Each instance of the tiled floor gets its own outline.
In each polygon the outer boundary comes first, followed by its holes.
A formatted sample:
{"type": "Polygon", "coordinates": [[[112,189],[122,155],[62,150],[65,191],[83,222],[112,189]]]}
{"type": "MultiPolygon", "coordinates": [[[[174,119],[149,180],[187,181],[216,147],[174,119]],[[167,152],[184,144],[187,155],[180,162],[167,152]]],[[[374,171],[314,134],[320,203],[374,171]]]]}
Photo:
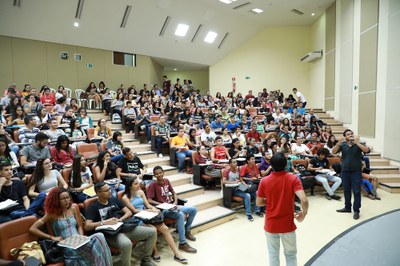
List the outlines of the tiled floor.
{"type": "MultiPolygon", "coordinates": [[[[268,265],[268,258],[265,238],[263,229],[264,219],[256,216],[254,222],[249,222],[243,213],[239,213],[234,220],[197,234],[196,233],[197,241],[189,243],[198,250],[198,254],[183,254],[188,260],[190,265],[206,266],[221,265],[237,266],[248,265],[256,266],[259,265],[268,265]]],[[[343,207],[344,200],[338,201],[329,201],[324,197],[322,193],[308,197],[310,204],[309,212],[305,220],[301,223],[297,223],[298,264],[302,265],[306,262],[327,243],[342,232],[354,225],[375,216],[400,207],[400,194],[391,194],[379,189],[378,193],[382,196],[382,201],[373,201],[365,197],[362,198],[362,207],[359,221],[354,221],[351,214],[345,214],[337,213],[335,210],[343,207]]],[[[161,262],[157,263],[159,265],[180,265],[173,260],[173,254],[167,246],[161,244],[160,247],[161,262]]],[[[284,265],[284,259],[282,251],[281,254],[281,265],[284,265]]],[[[160,243],[165,243],[162,239],[160,243]]]]}

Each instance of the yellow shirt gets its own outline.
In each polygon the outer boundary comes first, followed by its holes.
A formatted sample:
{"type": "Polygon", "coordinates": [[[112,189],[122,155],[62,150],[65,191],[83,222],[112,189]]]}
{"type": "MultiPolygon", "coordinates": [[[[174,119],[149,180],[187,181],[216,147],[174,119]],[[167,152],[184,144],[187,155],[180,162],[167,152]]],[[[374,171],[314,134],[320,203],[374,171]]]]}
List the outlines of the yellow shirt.
{"type": "Polygon", "coordinates": [[[172,137],[171,144],[175,146],[179,146],[179,147],[184,145],[184,148],[180,148],[180,149],[184,149],[184,150],[188,149],[188,146],[186,145],[186,141],[185,137],[175,136],[173,139],[172,137]]]}

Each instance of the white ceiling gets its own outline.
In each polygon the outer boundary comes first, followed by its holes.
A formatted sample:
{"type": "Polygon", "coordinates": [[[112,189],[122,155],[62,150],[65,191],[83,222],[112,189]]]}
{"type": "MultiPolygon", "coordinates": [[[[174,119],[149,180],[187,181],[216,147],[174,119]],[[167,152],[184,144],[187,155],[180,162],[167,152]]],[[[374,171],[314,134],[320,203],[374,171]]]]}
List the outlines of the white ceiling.
{"type": "Polygon", "coordinates": [[[227,5],[217,0],[84,0],[81,19],[74,19],[79,0],[39,0],[21,1],[21,7],[13,6],[14,0],[0,0],[0,35],[18,37],[74,45],[133,53],[151,56],[168,70],[175,68],[179,70],[188,70],[204,68],[217,62],[264,28],[270,26],[309,26],[336,0],[238,0],[231,4],[227,5]],[[185,37],[174,36],[175,29],[180,22],[189,25],[189,31],[185,37]],[[203,39],[208,31],[214,31],[219,34],[213,44],[204,43],[203,39]],[[125,28],[119,28],[127,5],[131,5],[132,9],[125,28]],[[171,17],[163,37],[158,35],[167,16],[171,17]],[[199,24],[203,26],[195,42],[190,42],[199,24]],[[264,9],[263,13],[255,15],[249,11],[254,8],[264,9]],[[230,33],[222,47],[218,50],[218,46],[226,33],[230,33]],[[235,10],[232,8],[248,2],[252,4],[235,10]],[[295,8],[305,14],[300,16],[290,11],[295,8]],[[81,24],[77,29],[72,24],[77,21],[81,24]],[[315,16],[310,15],[315,12],[315,16]]]}

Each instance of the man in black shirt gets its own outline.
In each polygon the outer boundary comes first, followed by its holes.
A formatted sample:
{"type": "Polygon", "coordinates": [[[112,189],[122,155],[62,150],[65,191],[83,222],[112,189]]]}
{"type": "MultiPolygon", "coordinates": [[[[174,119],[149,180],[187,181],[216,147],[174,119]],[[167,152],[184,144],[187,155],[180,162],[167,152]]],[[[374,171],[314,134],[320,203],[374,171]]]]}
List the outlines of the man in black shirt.
{"type": "Polygon", "coordinates": [[[139,157],[135,156],[135,155],[131,149],[127,147],[126,147],[122,149],[122,153],[124,154],[124,157],[119,160],[117,171],[116,169],[117,178],[123,180],[123,178],[128,178],[136,176],[140,179],[142,179],[143,172],[144,170],[144,166],[141,161],[139,157]]]}
{"type": "Polygon", "coordinates": [[[34,215],[43,205],[46,195],[45,193],[40,193],[31,204],[26,192],[26,188],[23,182],[19,180],[12,180],[13,172],[12,167],[10,163],[6,162],[0,164],[0,202],[3,202],[9,199],[17,202],[17,205],[10,207],[0,211],[0,224],[15,219],[27,216],[34,215]]]}
{"type": "Polygon", "coordinates": [[[341,209],[337,210],[337,212],[346,213],[350,213],[352,204],[351,201],[351,193],[353,190],[354,197],[354,201],[353,208],[354,212],[353,217],[355,220],[359,219],[359,214],[361,206],[361,184],[362,178],[361,173],[362,165],[361,158],[363,153],[369,153],[370,149],[366,146],[359,143],[359,139],[354,137],[353,133],[349,128],[343,132],[343,136],[335,146],[332,150],[332,153],[335,154],[341,151],[343,163],[341,177],[344,191],[345,203],[345,207],[341,209]]]}
{"type": "MultiPolygon", "coordinates": [[[[119,200],[111,197],[111,187],[103,182],[98,182],[94,188],[99,200],[89,206],[86,213],[85,231],[93,231],[97,227],[103,225],[112,225],[125,220],[132,216],[132,212],[119,200]],[[117,218],[117,213],[123,212],[123,216],[117,218]]],[[[156,243],[157,235],[156,229],[144,226],[137,226],[131,232],[118,233],[114,236],[106,236],[108,243],[112,246],[119,248],[121,252],[121,265],[127,266],[131,266],[132,245],[132,241],[144,241],[144,255],[141,262],[141,266],[154,266],[150,259],[151,254],[155,243],[156,243]]]]}

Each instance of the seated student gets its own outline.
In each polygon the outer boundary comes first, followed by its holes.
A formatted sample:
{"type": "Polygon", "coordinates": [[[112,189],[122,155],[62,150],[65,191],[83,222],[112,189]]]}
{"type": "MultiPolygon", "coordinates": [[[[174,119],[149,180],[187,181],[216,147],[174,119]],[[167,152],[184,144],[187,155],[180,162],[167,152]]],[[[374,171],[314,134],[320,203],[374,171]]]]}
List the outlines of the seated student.
{"type": "MultiPolygon", "coordinates": [[[[226,169],[222,174],[223,180],[222,178],[222,183],[223,185],[228,184],[238,184],[242,183],[245,184],[245,183],[241,177],[238,168],[236,159],[230,159],[229,164],[229,169],[226,169]]],[[[252,195],[239,189],[238,187],[234,187],[232,195],[240,197],[243,198],[247,219],[250,221],[254,221],[254,219],[252,215],[251,205],[251,201],[252,195]]],[[[260,214],[259,209],[255,209],[259,212],[260,214]]]]}
{"type": "Polygon", "coordinates": [[[255,140],[257,143],[262,141],[261,135],[257,130],[257,124],[253,123],[251,127],[251,129],[246,135],[247,142],[249,142],[250,137],[251,138],[255,139],[255,140]]]}
{"type": "Polygon", "coordinates": [[[97,182],[100,182],[106,180],[114,179],[118,179],[118,182],[117,182],[112,185],[111,184],[113,198],[117,196],[117,191],[122,191],[125,189],[125,185],[121,183],[123,181],[122,180],[118,178],[117,173],[116,175],[117,166],[115,163],[111,162],[111,156],[109,152],[107,151],[103,151],[99,153],[94,171],[95,171],[95,175],[97,179],[97,182]]]}
{"type": "Polygon", "coordinates": [[[308,145],[303,144],[303,140],[301,137],[297,137],[296,141],[297,142],[291,145],[291,150],[292,154],[293,154],[300,157],[301,158],[307,155],[309,156],[313,156],[312,152],[311,151],[307,146],[308,145]]]}
{"type": "MultiPolygon", "coordinates": [[[[98,182],[94,188],[99,200],[89,206],[86,212],[85,232],[93,232],[95,228],[101,225],[110,225],[125,221],[127,219],[132,216],[132,212],[117,198],[111,197],[111,187],[107,184],[103,182],[98,182]],[[123,212],[123,217],[118,217],[117,214],[123,212]]],[[[108,244],[117,248],[120,250],[121,265],[130,266],[132,258],[132,241],[144,241],[143,249],[143,256],[141,261],[141,265],[146,266],[154,266],[150,259],[153,248],[156,242],[157,236],[156,230],[153,228],[141,226],[137,226],[132,231],[124,232],[125,233],[120,232],[115,236],[112,237],[106,236],[108,244]]]]}
{"type": "Polygon", "coordinates": [[[246,147],[247,153],[247,155],[254,155],[260,153],[259,149],[256,145],[256,140],[253,138],[249,138],[248,141],[248,146],[246,147]]]}
{"type": "Polygon", "coordinates": [[[79,122],[82,126],[81,125],[81,129],[86,130],[89,128],[93,128],[93,121],[91,117],[89,115],[88,117],[87,110],[84,108],[80,108],[78,111],[79,116],[78,117],[79,122]]]}
{"type": "Polygon", "coordinates": [[[50,120],[50,128],[44,132],[49,136],[49,137],[51,141],[57,141],[58,137],[62,135],[66,135],[66,134],[62,129],[58,129],[59,124],[57,119],[54,117],[53,116],[50,120]]]}
{"type": "MultiPolygon", "coordinates": [[[[63,188],[56,187],[51,189],[45,201],[45,215],[34,223],[30,228],[29,232],[43,239],[48,239],[56,241],[60,241],[74,235],[83,235],[83,228],[77,222],[75,207],[72,207],[72,201],[69,192],[63,188]],[[39,229],[48,222],[49,222],[54,234],[53,236],[39,229]]],[[[104,236],[102,233],[96,233],[91,235],[88,243],[77,249],[67,248],[63,248],[64,261],[65,265],[93,265],[112,266],[112,258],[111,253],[104,236]]]]}
{"type": "Polygon", "coordinates": [[[246,158],[246,165],[245,165],[241,168],[240,175],[242,178],[246,183],[252,183],[253,181],[257,182],[257,180],[261,178],[260,173],[258,168],[255,162],[255,158],[254,155],[250,154],[248,154],[246,158]]]}
{"type": "Polygon", "coordinates": [[[240,127],[240,124],[235,120],[235,116],[233,115],[231,115],[229,119],[229,123],[228,121],[226,128],[230,131],[234,131],[236,128],[240,127]]]}
{"type": "Polygon", "coordinates": [[[58,138],[55,146],[50,148],[50,153],[53,160],[56,163],[62,168],[67,167],[71,167],[73,162],[74,154],[72,147],[70,146],[70,142],[68,137],[64,135],[62,135],[58,137],[58,138]]]}
{"type": "Polygon", "coordinates": [[[234,138],[232,142],[232,145],[230,149],[229,148],[229,153],[230,157],[236,159],[239,157],[245,157],[247,154],[247,152],[245,148],[244,150],[240,144],[240,140],[238,138],[234,138]]]}
{"type": "Polygon", "coordinates": [[[20,126],[24,125],[24,122],[25,114],[21,106],[17,106],[15,110],[13,111],[9,117],[7,117],[7,125],[9,126],[20,125],[20,126]]]}
{"type": "Polygon", "coordinates": [[[136,119],[135,124],[143,130],[145,130],[147,138],[147,140],[150,144],[151,138],[151,122],[150,117],[147,113],[146,115],[146,109],[143,107],[140,108],[140,112],[136,117],[136,119]]]}
{"type": "Polygon", "coordinates": [[[33,143],[36,135],[40,131],[39,128],[36,127],[37,123],[37,121],[33,116],[27,115],[24,119],[25,127],[22,128],[18,130],[19,140],[20,143],[33,143]]]}
{"type": "Polygon", "coordinates": [[[101,119],[98,121],[98,125],[95,129],[94,136],[97,137],[101,138],[103,141],[107,141],[112,136],[111,133],[111,129],[107,126],[107,122],[105,119],[101,119]]]}
{"type": "Polygon", "coordinates": [[[5,163],[5,162],[9,163],[13,165],[13,167],[19,167],[20,165],[17,158],[16,154],[9,148],[7,139],[3,136],[1,137],[0,138],[0,163],[5,163]]]}
{"type": "Polygon", "coordinates": [[[140,179],[142,179],[144,172],[144,166],[141,161],[139,157],[135,155],[135,154],[130,148],[126,147],[122,149],[122,154],[125,156],[120,159],[118,163],[118,167],[116,171],[117,177],[118,178],[124,181],[124,179],[130,179],[133,177],[137,177],[140,179]]]}
{"type": "Polygon", "coordinates": [[[328,150],[324,148],[320,148],[317,153],[317,157],[312,158],[309,163],[307,169],[314,174],[317,181],[321,182],[326,192],[326,198],[329,200],[333,199],[338,200],[342,197],[335,195],[335,192],[342,182],[341,178],[336,176],[319,172],[324,169],[334,170],[330,167],[329,162],[326,158],[329,154],[328,150]],[[328,181],[335,183],[330,188],[328,181]]]}
{"type": "Polygon", "coordinates": [[[75,113],[74,115],[74,110],[70,107],[66,107],[66,110],[63,116],[58,116],[59,122],[59,124],[65,125],[69,125],[72,119],[76,118],[75,113]]]}
{"type": "Polygon", "coordinates": [[[74,140],[75,141],[71,144],[74,149],[76,150],[77,145],[82,144],[84,143],[87,138],[87,136],[84,130],[80,127],[80,123],[78,119],[77,118],[73,118],[72,120],[71,118],[68,136],[74,140]]]}
{"type": "Polygon", "coordinates": [[[197,213],[197,209],[195,207],[183,206],[178,205],[178,197],[170,183],[168,179],[164,178],[164,172],[161,166],[157,166],[153,168],[153,173],[156,181],[151,183],[147,190],[147,198],[150,204],[154,205],[158,205],[162,203],[168,203],[172,204],[177,205],[176,208],[169,210],[163,210],[162,212],[165,218],[169,218],[176,219],[176,226],[179,236],[179,250],[191,253],[197,253],[197,250],[190,246],[185,240],[195,241],[196,239],[190,232],[192,223],[197,213]],[[185,214],[187,214],[187,220],[185,225],[185,214]]]}
{"type": "Polygon", "coordinates": [[[216,131],[220,131],[224,128],[224,124],[221,120],[221,115],[217,115],[216,118],[216,120],[212,122],[210,126],[212,130],[216,131]]]}
{"type": "Polygon", "coordinates": [[[230,156],[227,149],[226,148],[223,144],[223,142],[221,136],[217,136],[215,139],[216,146],[212,148],[210,152],[212,161],[218,163],[220,159],[221,160],[225,160],[230,159],[230,156]]]}
{"type": "Polygon", "coordinates": [[[236,138],[239,140],[241,147],[246,147],[247,143],[246,142],[246,138],[244,134],[242,134],[242,129],[239,127],[238,126],[235,130],[235,132],[232,137],[233,139],[236,138]]]}
{"type": "Polygon", "coordinates": [[[229,146],[232,144],[232,138],[228,129],[226,127],[222,132],[222,133],[221,137],[224,145],[229,146]]]}
{"type": "Polygon", "coordinates": [[[170,136],[170,132],[171,130],[169,125],[167,124],[166,123],[166,117],[163,115],[161,115],[158,123],[155,127],[156,145],[157,153],[160,158],[163,157],[162,150],[163,143],[169,143],[170,136]]]}
{"type": "Polygon", "coordinates": [[[55,104],[56,103],[54,94],[51,92],[50,88],[45,88],[41,97],[40,98],[41,103],[46,107],[47,106],[54,106],[55,104]]]}
{"type": "Polygon", "coordinates": [[[200,138],[202,143],[206,148],[210,149],[213,147],[216,136],[216,134],[212,131],[210,126],[209,124],[205,124],[204,127],[204,132],[202,132],[200,138]]]}
{"type": "Polygon", "coordinates": [[[172,138],[171,144],[171,148],[175,148],[177,149],[176,153],[178,161],[178,166],[179,172],[184,172],[185,158],[188,157],[191,159],[192,150],[189,150],[189,148],[187,144],[188,140],[184,136],[184,131],[181,127],[181,129],[179,129],[178,135],[172,138]]]}
{"type": "Polygon", "coordinates": [[[323,144],[318,140],[318,134],[315,132],[311,134],[311,140],[306,144],[307,146],[311,151],[315,156],[317,154],[319,149],[322,148],[323,148],[323,144]]]}
{"type": "Polygon", "coordinates": [[[127,133],[133,133],[134,131],[134,126],[135,122],[136,112],[134,107],[132,107],[132,101],[128,100],[126,103],[126,108],[125,106],[123,114],[125,118],[125,119],[127,122],[128,128],[127,133]]]}
{"type": "Polygon", "coordinates": [[[42,159],[51,158],[50,151],[48,147],[47,146],[49,139],[49,137],[44,133],[40,132],[36,134],[35,138],[35,142],[31,145],[26,146],[22,149],[20,161],[22,166],[26,166],[35,165],[37,160],[42,159]]]}
{"type": "Polygon", "coordinates": [[[38,197],[42,193],[47,193],[54,187],[62,186],[63,188],[68,189],[68,185],[58,170],[52,170],[52,163],[51,158],[42,159],[38,160],[30,181],[28,185],[28,195],[32,198],[38,197]]]}
{"type": "Polygon", "coordinates": [[[263,157],[261,162],[258,168],[259,168],[260,174],[263,177],[267,176],[271,173],[272,169],[271,165],[270,164],[270,160],[272,156],[272,154],[268,151],[264,151],[263,153],[263,157]]]}
{"type": "Polygon", "coordinates": [[[106,144],[106,148],[109,152],[111,156],[111,161],[115,163],[118,163],[119,160],[125,156],[122,154],[122,150],[124,146],[123,143],[123,137],[121,132],[117,131],[116,130],[113,134],[112,138],[108,140],[106,144]]]}
{"type": "MultiPolygon", "coordinates": [[[[130,209],[133,214],[135,214],[143,210],[159,213],[160,211],[153,206],[149,203],[144,192],[140,189],[139,184],[138,178],[134,177],[130,180],[129,180],[126,186],[125,193],[122,198],[122,202],[130,209]]],[[[174,254],[174,260],[186,264],[188,259],[183,258],[176,246],[173,238],[167,226],[163,222],[159,224],[148,224],[147,225],[145,221],[145,226],[151,227],[156,229],[158,233],[161,233],[164,237],[167,243],[173,252],[174,254]]],[[[153,252],[152,257],[157,262],[161,261],[161,257],[159,256],[157,247],[156,243],[153,248],[153,252]]]]}
{"type": "Polygon", "coordinates": [[[85,201],[89,196],[82,191],[89,188],[93,186],[92,174],[89,168],[86,164],[86,159],[82,156],[78,155],[73,158],[72,170],[70,176],[68,180],[68,185],[70,189],[72,198],[75,203],[81,203],[85,201]]]}
{"type": "Polygon", "coordinates": [[[34,215],[43,205],[46,195],[42,194],[35,198],[31,203],[28,197],[26,192],[26,188],[23,182],[19,180],[12,180],[13,172],[12,167],[10,163],[5,162],[0,164],[0,203],[8,199],[12,200],[17,201],[17,205],[0,211],[0,224],[6,222],[19,218],[27,216],[34,215]]]}
{"type": "Polygon", "coordinates": [[[365,163],[363,163],[362,176],[362,188],[367,194],[368,198],[370,198],[372,200],[381,200],[377,193],[377,190],[379,186],[379,181],[378,177],[375,176],[370,174],[370,170],[365,167],[365,163]]]}
{"type": "Polygon", "coordinates": [[[280,137],[278,138],[282,138],[285,137],[288,141],[292,140],[292,136],[290,132],[289,131],[289,126],[283,126],[283,131],[280,132],[278,136],[280,137]]]}

